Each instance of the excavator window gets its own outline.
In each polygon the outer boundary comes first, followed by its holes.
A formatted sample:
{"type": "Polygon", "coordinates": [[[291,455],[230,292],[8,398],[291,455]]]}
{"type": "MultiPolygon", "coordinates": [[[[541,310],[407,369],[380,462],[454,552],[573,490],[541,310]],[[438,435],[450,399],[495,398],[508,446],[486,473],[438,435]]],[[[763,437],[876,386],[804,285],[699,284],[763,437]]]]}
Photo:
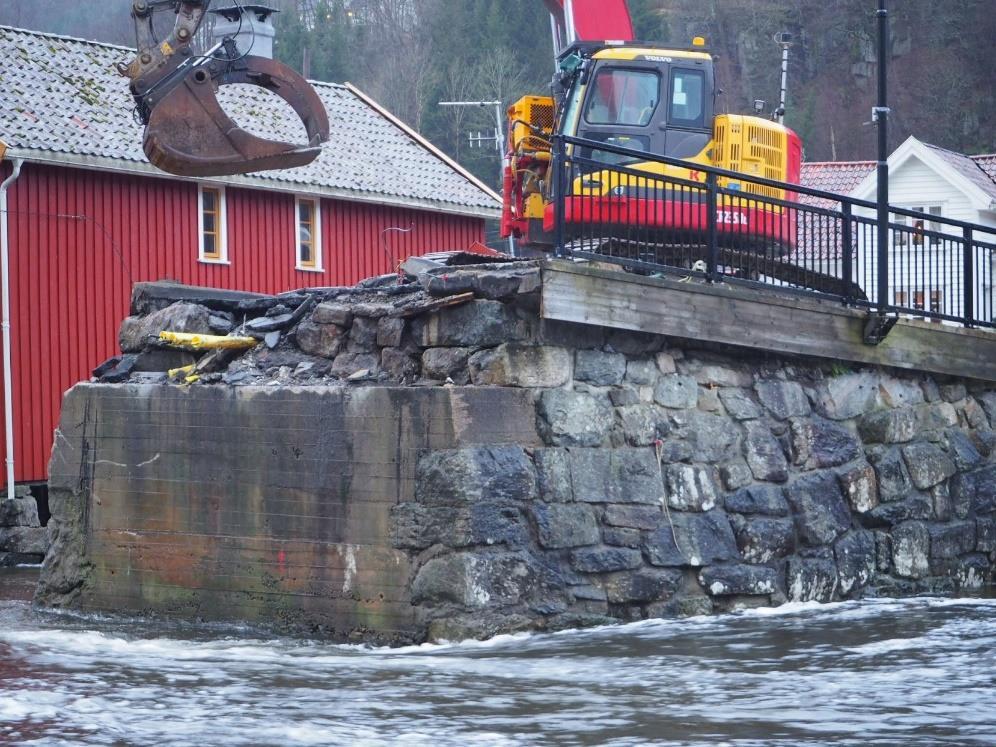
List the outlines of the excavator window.
{"type": "Polygon", "coordinates": [[[681,127],[704,127],[704,98],[703,93],[705,81],[704,72],[696,70],[672,69],[670,87],[671,93],[669,117],[669,123],[681,127]]]}
{"type": "Polygon", "coordinates": [[[600,125],[645,126],[649,124],[657,107],[660,97],[660,76],[656,71],[612,68],[602,68],[596,75],[592,85],[592,93],[589,97],[585,113],[585,119],[589,124],[600,125]]]}

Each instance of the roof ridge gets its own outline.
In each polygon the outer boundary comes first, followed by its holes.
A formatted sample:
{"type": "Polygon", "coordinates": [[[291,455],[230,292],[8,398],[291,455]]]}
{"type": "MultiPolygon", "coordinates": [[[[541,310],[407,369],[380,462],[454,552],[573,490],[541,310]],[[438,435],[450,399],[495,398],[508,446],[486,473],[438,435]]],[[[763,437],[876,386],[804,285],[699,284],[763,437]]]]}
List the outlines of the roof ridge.
{"type": "Polygon", "coordinates": [[[873,160],[861,160],[857,161],[806,161],[802,162],[802,166],[811,166],[815,165],[826,166],[851,166],[861,164],[861,165],[870,164],[874,164],[877,162],[873,160]]]}
{"type": "Polygon", "coordinates": [[[0,30],[7,30],[36,36],[83,43],[114,49],[126,51],[134,54],[136,50],[134,48],[120,45],[98,40],[86,39],[69,35],[59,34],[13,26],[0,24],[0,30]]]}

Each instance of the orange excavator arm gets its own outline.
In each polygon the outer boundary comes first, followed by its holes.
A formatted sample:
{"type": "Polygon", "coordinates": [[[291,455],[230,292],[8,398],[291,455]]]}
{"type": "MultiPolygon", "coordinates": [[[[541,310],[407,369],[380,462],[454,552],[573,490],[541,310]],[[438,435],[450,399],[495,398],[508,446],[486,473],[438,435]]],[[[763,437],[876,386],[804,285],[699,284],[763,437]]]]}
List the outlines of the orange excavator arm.
{"type": "Polygon", "coordinates": [[[272,59],[241,53],[231,37],[203,54],[195,54],[191,45],[212,0],[134,0],[132,11],[138,46],[136,57],[128,64],[119,64],[119,72],[130,79],[138,117],[146,127],[142,146],[151,163],[168,172],[186,176],[219,176],[302,166],[316,159],[329,135],[329,121],[323,104],[311,85],[289,67],[272,59]],[[301,119],[306,131],[308,143],[295,144],[261,138],[239,127],[224,111],[216,99],[219,86],[238,83],[259,86],[284,99],[301,119]],[[176,16],[174,28],[165,40],[157,40],[153,24],[154,13],[171,10],[176,16]]]}

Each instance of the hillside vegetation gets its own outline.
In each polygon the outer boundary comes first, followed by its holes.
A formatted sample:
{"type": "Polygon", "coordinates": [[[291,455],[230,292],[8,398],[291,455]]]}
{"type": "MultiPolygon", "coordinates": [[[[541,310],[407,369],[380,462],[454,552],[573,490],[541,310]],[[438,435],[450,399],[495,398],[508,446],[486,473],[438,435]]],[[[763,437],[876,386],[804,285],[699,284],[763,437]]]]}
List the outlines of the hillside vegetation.
{"type": "MultiPolygon", "coordinates": [[[[479,174],[495,183],[499,162],[494,148],[469,148],[467,133],[493,128],[492,112],[438,107],[439,100],[500,98],[507,104],[525,92],[544,93],[553,70],[549,25],[540,0],[269,0],[280,10],[277,56],[299,70],[307,63],[310,78],[355,83],[479,174]]],[[[748,111],[752,100],[765,99],[772,110],[778,99],[780,49],[771,38],[778,31],[790,31],[797,42],[791,50],[787,123],[802,135],[808,160],[874,159],[875,131],[868,123],[875,96],[876,54],[875,0],[630,0],[640,38],[685,47],[694,35],[704,35],[719,59],[720,111],[748,111]]],[[[892,148],[909,135],[967,154],[996,151],[996,60],[991,52],[996,33],[996,3],[992,0],[893,0],[890,87],[892,148]]],[[[94,4],[70,0],[5,0],[0,5],[0,23],[133,45],[129,14],[130,0],[106,0],[97,14],[94,4]]]]}

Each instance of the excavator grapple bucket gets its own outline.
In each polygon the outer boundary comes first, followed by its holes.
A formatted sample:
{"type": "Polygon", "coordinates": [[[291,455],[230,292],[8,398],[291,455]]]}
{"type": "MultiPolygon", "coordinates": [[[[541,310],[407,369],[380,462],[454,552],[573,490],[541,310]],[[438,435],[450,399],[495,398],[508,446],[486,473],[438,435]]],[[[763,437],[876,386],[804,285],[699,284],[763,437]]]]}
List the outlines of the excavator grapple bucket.
{"type": "MultiPolygon", "coordinates": [[[[212,0],[134,0],[132,10],[138,44],[136,57],[128,64],[119,64],[119,72],[130,79],[138,117],[146,127],[143,148],[150,161],[164,171],[183,176],[220,176],[302,166],[316,159],[329,135],[329,123],[324,105],[312,86],[292,69],[268,57],[254,56],[239,49],[233,36],[228,36],[204,54],[195,54],[191,46],[212,0]],[[260,87],[283,99],[303,122],[308,142],[297,144],[268,139],[249,133],[230,118],[216,98],[220,87],[233,84],[245,84],[260,87]],[[175,27],[167,39],[161,41],[153,25],[154,14],[171,11],[175,16],[175,27]]],[[[237,0],[234,6],[218,13],[270,13],[273,9],[252,5],[243,5],[237,0]]]]}
{"type": "Polygon", "coordinates": [[[238,67],[213,78],[205,67],[193,68],[151,108],[143,144],[145,152],[151,162],[164,171],[183,176],[218,176],[303,166],[314,160],[321,151],[321,143],[328,139],[329,124],[323,104],[311,86],[289,67],[270,59],[248,56],[239,61],[238,67]],[[282,98],[294,111],[304,124],[308,141],[302,145],[261,138],[244,130],[229,117],[218,102],[217,87],[237,83],[259,86],[282,98]]]}

